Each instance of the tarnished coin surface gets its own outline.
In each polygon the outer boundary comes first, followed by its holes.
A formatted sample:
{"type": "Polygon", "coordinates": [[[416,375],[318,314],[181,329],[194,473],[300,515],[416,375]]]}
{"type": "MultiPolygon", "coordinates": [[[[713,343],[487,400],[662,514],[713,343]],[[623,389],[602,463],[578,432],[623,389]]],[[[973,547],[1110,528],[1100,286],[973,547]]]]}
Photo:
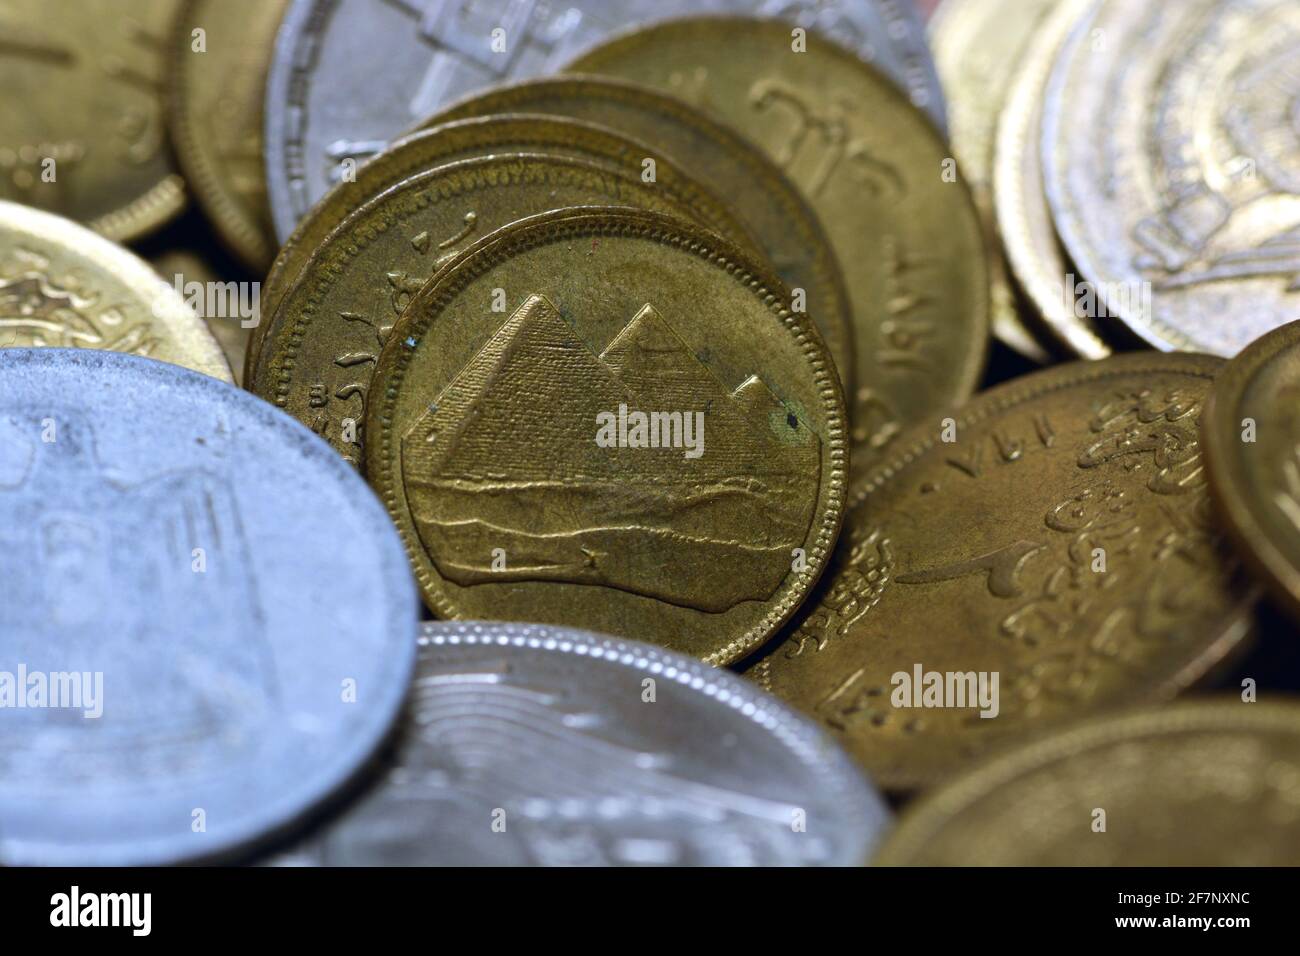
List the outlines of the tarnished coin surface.
{"type": "Polygon", "coordinates": [[[418,605],[399,541],[373,495],[352,469],[299,424],[235,387],[172,365],[110,352],[73,349],[0,349],[0,575],[6,590],[0,609],[0,739],[0,862],[7,864],[96,865],[156,864],[222,856],[288,824],[342,785],[374,751],[398,715],[413,669],[418,605]]]}
{"type": "Polygon", "coordinates": [[[946,777],[983,750],[1056,721],[1107,706],[1170,695],[1201,678],[1247,636],[1255,595],[1211,513],[1197,432],[1203,404],[1222,361],[1212,357],[1147,353],[1063,366],[1026,376],[983,394],[951,416],[900,441],[893,456],[853,492],[845,529],[825,579],[794,631],[748,671],[762,686],[820,718],[885,788],[912,789],[946,777]]]}
{"type": "Polygon", "coordinates": [[[1300,707],[1293,703],[1244,703],[1234,698],[1208,698],[1080,721],[1035,742],[1001,754],[925,797],[903,815],[874,862],[880,865],[961,866],[1300,866],[1300,707]]]}
{"type": "Polygon", "coordinates": [[[164,112],[165,46],[180,0],[7,0],[0,8],[0,158],[0,199],[42,208],[81,222],[117,241],[134,238],[166,222],[185,206],[185,184],[175,169],[167,142],[164,112]]]}
{"type": "Polygon", "coordinates": [[[184,366],[231,382],[231,370],[216,339],[175,287],[159,278],[147,264],[120,246],[66,219],[13,203],[0,201],[0,347],[71,347],[113,350],[141,355],[184,366]]]}
{"type": "Polygon", "coordinates": [[[266,93],[266,160],[273,215],[279,238],[285,240],[298,222],[341,176],[343,160],[366,160],[384,148],[389,141],[454,100],[484,86],[553,72],[575,55],[619,29],[669,16],[712,11],[776,15],[836,38],[861,57],[875,62],[909,93],[910,99],[943,126],[943,99],[918,14],[906,0],[831,0],[813,5],[796,0],[610,0],[568,0],[563,4],[524,2],[499,5],[450,0],[295,0],[281,25],[266,93]]]}
{"type": "Polygon", "coordinates": [[[646,644],[581,631],[528,624],[430,622],[420,636],[414,694],[401,732],[375,786],[293,850],[271,861],[283,865],[391,866],[648,865],[750,866],[815,865],[855,866],[864,863],[889,821],[889,811],[846,756],[810,722],[738,677],[646,644]]]}
{"type": "Polygon", "coordinates": [[[1261,334],[1294,318],[1300,305],[1296,250],[1300,226],[1300,128],[1295,105],[1300,88],[1300,6],[1289,0],[1199,0],[1155,4],[1137,0],[1104,0],[1078,23],[1054,72],[1045,107],[1043,145],[1048,194],[1059,233],[1078,268],[1111,315],[1154,346],[1232,356],[1261,334]]]}
{"type": "Polygon", "coordinates": [[[1217,379],[1207,410],[1204,428],[1211,489],[1244,554],[1270,580],[1278,597],[1295,613],[1300,613],[1300,323],[1290,323],[1257,340],[1231,361],[1217,379]]]}
{"type": "Polygon", "coordinates": [[[714,663],[733,661],[762,643],[794,612],[821,572],[840,526],[847,459],[843,398],[829,355],[806,316],[788,311],[780,281],[721,239],[678,219],[631,209],[561,210],[504,227],[452,260],[412,299],[379,358],[367,420],[367,473],[399,526],[429,607],[443,618],[526,620],[629,634],[714,663]]]}
{"type": "Polygon", "coordinates": [[[903,426],[928,419],[971,394],[983,370],[989,331],[989,283],[985,232],[967,186],[960,176],[943,177],[952,150],[927,119],[888,80],[840,46],[816,34],[793,38],[787,23],[743,17],[705,17],[670,21],[619,35],[569,64],[575,71],[610,74],[675,93],[749,137],[792,177],[818,214],[843,269],[852,310],[857,354],[856,389],[850,400],[855,474],[861,474],[879,460],[903,426]]]}
{"type": "MultiPolygon", "coordinates": [[[[558,208],[591,205],[630,205],[689,218],[698,212],[673,200],[665,190],[643,182],[638,175],[565,157],[526,153],[489,156],[447,164],[398,183],[349,216],[313,256],[272,317],[258,365],[247,387],[302,420],[355,465],[363,463],[363,426],[371,392],[370,383],[379,352],[411,298],[437,270],[474,241],[524,217],[558,208]]],[[[513,285],[489,294],[500,306],[498,321],[508,314],[506,303],[520,293],[513,285]]],[[[492,316],[492,300],[482,306],[492,316]]],[[[521,286],[532,279],[516,276],[521,286]]]]}

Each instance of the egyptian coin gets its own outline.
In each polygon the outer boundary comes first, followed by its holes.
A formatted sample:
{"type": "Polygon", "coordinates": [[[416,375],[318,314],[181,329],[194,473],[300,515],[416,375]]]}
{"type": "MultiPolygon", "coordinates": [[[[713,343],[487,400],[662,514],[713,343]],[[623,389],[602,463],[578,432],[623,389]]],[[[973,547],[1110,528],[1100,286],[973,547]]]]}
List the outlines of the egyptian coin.
{"type": "Polygon", "coordinates": [[[196,247],[172,246],[164,252],[150,258],[150,265],[167,283],[180,292],[186,303],[199,314],[219,344],[231,370],[233,383],[244,383],[244,367],[250,332],[260,320],[260,295],[254,282],[233,282],[221,276],[212,260],[196,247]]]}
{"type": "Polygon", "coordinates": [[[133,353],[184,366],[231,382],[231,370],[216,339],[177,289],[160,279],[145,262],[116,244],[65,218],[0,200],[0,347],[76,347],[133,353]]]}
{"type": "Polygon", "coordinates": [[[1293,613],[1300,612],[1300,413],[1300,324],[1290,322],[1249,345],[1220,373],[1208,404],[1204,427],[1210,488],[1244,553],[1274,586],[1274,590],[1293,613]]]}
{"type": "MultiPolygon", "coordinates": [[[[754,0],[568,0],[564,3],[475,4],[457,0],[352,0],[294,0],[280,28],[266,92],[266,163],[273,217],[280,241],[344,173],[346,161],[363,162],[383,149],[389,141],[457,98],[488,85],[547,74],[618,28],[698,11],[754,12],[754,0]]],[[[943,101],[919,16],[909,3],[892,0],[808,4],[798,0],[760,0],[757,11],[835,36],[862,57],[876,62],[942,125],[943,101]]]]}
{"type": "Polygon", "coordinates": [[[852,490],[847,525],[823,586],[793,631],[748,672],[765,688],[820,718],[883,786],[904,791],[939,780],[988,747],[1092,709],[1172,695],[1205,675],[1247,636],[1255,596],[1212,515],[1197,433],[1203,404],[1222,361],[1213,357],[1146,353],[1062,366],[1023,377],[980,396],[952,416],[911,433],[872,477],[852,490]]]}
{"type": "Polygon", "coordinates": [[[252,269],[265,270],[276,251],[267,198],[262,142],[264,91],[276,30],[289,0],[187,0],[175,22],[169,50],[172,78],[168,99],[169,127],[180,165],[202,208],[215,225],[224,243],[252,269]]]}
{"type": "Polygon", "coordinates": [[[791,301],[791,308],[808,312],[826,341],[846,390],[853,387],[856,362],[850,307],[839,264],[817,217],[787,177],[761,152],[738,135],[674,97],[625,82],[599,77],[559,76],[495,88],[454,104],[430,121],[434,122],[520,111],[535,112],[586,120],[616,129],[640,141],[656,143],[700,181],[719,194],[727,196],[737,216],[760,241],[777,274],[790,289],[802,291],[801,302],[791,301]]]}
{"type": "Polygon", "coordinates": [[[46,209],[82,222],[111,239],[135,238],[172,218],[185,204],[184,182],[174,167],[166,139],[163,89],[166,37],[179,0],[10,0],[0,7],[0,87],[6,92],[0,105],[0,199],[46,209]]]}
{"type": "Polygon", "coordinates": [[[571,70],[611,74],[673,92],[737,129],[756,143],[798,184],[822,221],[847,280],[857,353],[856,390],[849,402],[855,475],[877,463],[904,424],[931,419],[942,409],[969,396],[982,374],[989,332],[989,280],[986,237],[967,185],[959,176],[944,174],[952,152],[930,122],[887,80],[845,49],[815,34],[797,37],[783,23],[740,17],[680,19],[618,36],[570,64],[571,70]]]}
{"type": "Polygon", "coordinates": [[[646,644],[579,631],[532,624],[427,622],[420,637],[411,706],[374,786],[303,843],[270,862],[280,865],[708,866],[857,865],[865,862],[891,816],[849,759],[810,722],[728,672],[646,644]]]}
{"type": "Polygon", "coordinates": [[[881,865],[970,866],[1292,866],[1300,864],[1300,707],[1293,703],[1244,703],[1237,699],[1209,698],[1078,721],[1043,738],[1001,754],[922,799],[890,834],[875,862],[881,865]]]}
{"type": "Polygon", "coordinates": [[[372,754],[397,718],[413,672],[418,606],[400,543],[378,502],[357,474],[299,424],[235,387],[172,365],[130,355],[78,349],[0,349],[0,574],[7,588],[0,609],[0,687],[9,690],[0,714],[0,861],[7,865],[131,865],[221,857],[291,823],[349,779],[372,754]]]}
{"type": "MultiPolygon", "coordinates": [[[[358,467],[363,463],[363,428],[375,363],[399,316],[427,279],[475,240],[523,217],[557,208],[590,205],[636,206],[690,218],[692,212],[637,176],[569,158],[539,154],[489,156],[448,164],[411,178],[381,194],[344,221],[309,262],[275,314],[249,388],[301,420],[358,467]]],[[[504,320],[510,288],[494,295],[504,320]]]]}
{"type": "Polygon", "coordinates": [[[1066,279],[1069,272],[1046,199],[1039,139],[1042,125],[1044,91],[1055,60],[1071,29],[1094,0],[1057,0],[1049,14],[1037,21],[1037,28],[1018,62],[997,126],[992,175],[992,192],[997,224],[1007,261],[1019,287],[1033,307],[1033,316],[1059,345],[1082,358],[1100,359],[1112,352],[1095,320],[1096,309],[1087,308],[1088,299],[1077,294],[1075,281],[1066,279]]]}
{"type": "MultiPolygon", "coordinates": [[[[661,152],[596,125],[552,116],[497,115],[433,126],[397,141],[379,157],[356,170],[355,180],[338,184],[304,218],[281,249],[267,279],[262,297],[266,316],[274,316],[285,291],[296,281],[305,263],[343,219],[361,205],[410,176],[453,161],[503,153],[542,153],[573,157],[611,166],[656,185],[684,207],[694,210],[694,218],[745,247],[757,249],[757,240],[731,213],[726,203],[690,178],[661,152]]],[[[259,325],[250,342],[250,367],[256,364],[268,324],[259,325]]]]}
{"type": "Polygon", "coordinates": [[[678,219],[632,209],[563,210],[525,220],[492,234],[450,262],[412,299],[379,358],[367,420],[367,471],[404,538],[428,607],[441,617],[525,620],[629,634],[717,664],[733,661],[763,642],[793,613],[821,573],[841,523],[847,458],[843,398],[828,353],[806,316],[788,310],[779,280],[720,238],[678,219]]]}
{"type": "Polygon", "coordinates": [[[1300,128],[1294,106],[1300,91],[1300,7],[1289,0],[1194,0],[1173,4],[1152,4],[1134,0],[1105,0],[1078,22],[1054,71],[1046,100],[1042,143],[1049,201],[1064,245],[1109,315],[1158,348],[1199,351],[1231,357],[1263,333],[1294,318],[1300,305],[1296,252],[1300,215],[1300,128]]]}

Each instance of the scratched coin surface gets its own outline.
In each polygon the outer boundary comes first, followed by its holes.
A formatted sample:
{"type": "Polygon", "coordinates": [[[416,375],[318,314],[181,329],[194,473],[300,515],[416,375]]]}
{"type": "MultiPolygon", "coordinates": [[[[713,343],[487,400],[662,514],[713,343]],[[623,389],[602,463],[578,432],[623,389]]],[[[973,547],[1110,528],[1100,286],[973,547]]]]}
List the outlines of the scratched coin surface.
{"type": "Polygon", "coordinates": [[[71,349],[0,349],[0,573],[6,593],[0,608],[0,671],[11,695],[0,713],[0,863],[84,865],[158,864],[222,856],[294,821],[341,786],[375,750],[396,719],[413,671],[418,604],[400,544],[378,502],[357,474],[299,424],[235,387],[175,366],[112,352],[71,349]]]}
{"type": "Polygon", "coordinates": [[[1212,357],[1147,353],[1063,366],[1024,377],[983,394],[950,418],[900,440],[893,457],[851,494],[846,526],[823,584],[791,634],[748,671],[764,688],[814,714],[857,756],[880,786],[905,790],[935,782],[994,744],[1093,709],[1172,694],[1203,676],[1245,638],[1255,595],[1211,513],[1197,434],[1203,403],[1222,361],[1212,357]]]}
{"type": "Polygon", "coordinates": [[[170,42],[171,81],[168,98],[169,127],[181,167],[200,204],[226,244],[247,266],[260,272],[266,269],[275,254],[275,240],[266,192],[262,139],[264,92],[276,31],[289,0],[187,0],[175,21],[170,42]]]}
{"type": "Polygon", "coordinates": [[[180,0],[7,0],[0,8],[0,180],[0,198],[46,209],[79,221],[110,238],[122,240],[137,237],[171,219],[185,205],[185,186],[173,163],[166,139],[163,90],[166,40],[180,0]]]}
{"type": "Polygon", "coordinates": [[[575,630],[525,624],[429,622],[419,640],[415,685],[405,723],[375,785],[303,844],[271,861],[280,865],[613,866],[723,866],[858,865],[864,863],[890,820],[888,809],[847,757],[814,724],[730,673],[646,644],[575,630]]]}
{"type": "Polygon", "coordinates": [[[455,258],[412,299],[379,358],[367,420],[367,473],[399,526],[429,607],[440,617],[533,621],[627,634],[718,664],[735,660],[764,641],[794,612],[822,571],[842,518],[846,452],[843,397],[829,355],[806,316],[788,311],[780,281],[725,241],[682,220],[632,209],[556,211],[505,227],[455,258]]]}
{"type": "Polygon", "coordinates": [[[1197,0],[1157,5],[1136,0],[1104,0],[1077,25],[1053,74],[1045,106],[1043,145],[1048,194],[1059,232],[1082,277],[1092,282],[1111,315],[1158,348],[1199,351],[1231,357],[1263,333],[1294,318],[1300,305],[1300,284],[1296,283],[1300,229],[1300,114],[1294,109],[1300,86],[1300,6],[1289,0],[1197,0]]]}
{"type": "MultiPolygon", "coordinates": [[[[563,207],[591,205],[632,205],[691,218],[695,211],[673,200],[664,190],[643,182],[639,175],[564,157],[527,153],[490,156],[448,164],[407,179],[381,194],[346,219],[312,257],[278,307],[248,387],[307,424],[354,464],[362,464],[363,428],[371,378],[379,352],[409,300],[433,273],[474,241],[525,216],[563,207]]],[[[501,302],[517,290],[503,286],[501,302]]]]}
{"type": "Polygon", "coordinates": [[[1230,362],[1218,378],[1208,408],[1204,430],[1211,488],[1244,554],[1270,581],[1280,599],[1296,614],[1300,609],[1300,400],[1300,325],[1291,322],[1256,341],[1230,362]]]}
{"type": "MultiPolygon", "coordinates": [[[[281,250],[268,276],[262,301],[266,317],[273,317],[286,290],[296,281],[306,263],[335,228],[358,207],[406,178],[453,161],[505,153],[544,153],[592,161],[650,181],[685,208],[694,210],[694,219],[748,248],[757,248],[757,240],[729,211],[728,205],[677,167],[673,161],[654,148],[593,124],[552,116],[510,114],[490,116],[436,125],[394,142],[381,156],[357,169],[355,181],[337,184],[299,224],[281,250]]],[[[250,366],[256,364],[269,322],[259,325],[250,344],[250,366]]]]}
{"type": "Polygon", "coordinates": [[[986,236],[966,183],[959,177],[945,182],[942,169],[952,150],[930,122],[884,77],[838,45],[810,32],[801,52],[786,23],[740,17],[678,19],[620,35],[574,61],[569,69],[617,76],[671,92],[730,125],[760,146],[799,186],[819,216],[845,274],[854,322],[857,385],[849,401],[855,476],[877,463],[905,424],[933,419],[939,411],[969,396],[982,373],[989,334],[989,287],[986,236]]]}
{"type": "Polygon", "coordinates": [[[136,354],[184,366],[231,382],[231,370],[216,339],[174,286],[160,279],[145,262],[116,244],[65,218],[0,200],[0,347],[70,347],[112,350],[136,354]]]}
{"type": "Polygon", "coordinates": [[[578,53],[619,29],[659,18],[704,11],[741,12],[778,16],[837,38],[861,57],[875,62],[907,91],[912,101],[943,125],[943,100],[919,16],[910,3],[900,0],[830,1],[811,5],[795,0],[568,0],[562,4],[527,1],[486,5],[462,0],[294,0],[280,28],[266,92],[266,162],[274,222],[281,241],[340,177],[344,159],[365,160],[382,150],[388,142],[456,99],[488,85],[553,72],[578,53]]]}
{"type": "Polygon", "coordinates": [[[874,861],[880,865],[961,866],[1294,866],[1300,863],[1300,707],[1293,703],[1243,703],[1239,699],[1211,697],[1077,722],[1033,743],[1005,752],[922,799],[903,816],[874,861]]]}

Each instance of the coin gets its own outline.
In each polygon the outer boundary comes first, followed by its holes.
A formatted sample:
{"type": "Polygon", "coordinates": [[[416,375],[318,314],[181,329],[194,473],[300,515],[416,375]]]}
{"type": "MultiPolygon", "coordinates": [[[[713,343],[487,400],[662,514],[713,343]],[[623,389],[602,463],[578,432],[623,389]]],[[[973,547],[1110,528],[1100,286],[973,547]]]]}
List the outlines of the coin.
{"type": "MultiPolygon", "coordinates": [[[[576,54],[621,27],[704,9],[752,13],[754,0],[568,0],[563,4],[521,2],[505,5],[375,0],[295,0],[281,27],[266,92],[266,159],[273,216],[281,242],[339,177],[343,160],[366,160],[383,149],[389,141],[455,99],[490,84],[551,73],[576,54]]],[[[806,3],[789,0],[762,0],[759,10],[835,36],[862,57],[876,61],[942,127],[943,101],[919,17],[909,4],[893,0],[806,3]]]]}
{"type": "Polygon", "coordinates": [[[377,365],[367,420],[367,471],[404,538],[427,604],[440,617],[527,620],[627,634],[715,663],[731,662],[763,642],[795,611],[823,568],[841,521],[846,462],[843,399],[827,352],[806,316],[788,311],[780,282],[725,241],[680,220],[631,209],[560,210],[516,223],[489,236],[450,262],[414,297],[392,333],[377,365]],[[505,291],[506,308],[495,312],[496,289],[505,291]]]}
{"type": "Polygon", "coordinates": [[[889,811],[846,756],[808,721],[729,673],[645,644],[581,631],[526,624],[427,622],[419,641],[415,689],[402,734],[383,766],[382,778],[340,816],[275,862],[281,865],[702,865],[857,865],[865,862],[889,820],[889,811]]]}
{"type": "Polygon", "coordinates": [[[303,428],[237,388],[180,368],[134,356],[78,349],[2,349],[0,355],[0,563],[6,598],[0,606],[0,682],[10,695],[0,710],[0,859],[4,864],[95,865],[157,864],[222,856],[290,823],[346,781],[378,746],[400,710],[413,670],[417,604],[400,545],[376,500],[355,472],[303,428]]]}
{"type": "Polygon", "coordinates": [[[1211,489],[1244,554],[1273,586],[1274,591],[1293,613],[1300,611],[1300,420],[1295,411],[1300,392],[1300,324],[1289,323],[1260,338],[1229,363],[1217,380],[1207,408],[1204,429],[1211,489]]]}
{"type": "Polygon", "coordinates": [[[1204,676],[1246,637],[1257,589],[1247,582],[1211,514],[1196,430],[1205,398],[1222,361],[1211,357],[1144,353],[1058,367],[1021,378],[980,395],[954,416],[913,432],[866,482],[852,488],[846,526],[824,583],[791,634],[748,672],[765,688],[817,716],[867,768],[878,785],[902,791],[938,781],[984,750],[1058,720],[1108,706],[1170,695],[1204,676]]]}
{"type": "MultiPolygon", "coordinates": [[[[396,141],[381,157],[357,169],[355,182],[339,183],[299,224],[281,250],[269,274],[263,298],[266,316],[274,316],[286,290],[296,281],[306,262],[344,218],[358,207],[409,176],[458,160],[505,153],[544,153],[589,160],[647,179],[682,205],[683,209],[693,209],[695,219],[748,248],[757,248],[757,239],[733,216],[725,203],[693,180],[659,151],[593,124],[551,116],[513,115],[492,116],[437,125],[396,141]]],[[[255,329],[250,345],[250,367],[257,365],[268,322],[255,329]]]]}
{"type": "Polygon", "coordinates": [[[184,176],[223,240],[249,267],[265,270],[276,252],[266,192],[262,139],[264,90],[275,34],[288,0],[187,0],[175,21],[170,43],[171,83],[168,100],[168,116],[172,138],[184,176]]]}
{"type": "Polygon", "coordinates": [[[635,205],[690,217],[693,211],[673,201],[663,190],[642,182],[641,177],[573,159],[542,154],[493,155],[449,164],[408,179],[388,190],[346,219],[311,259],[273,317],[249,388],[309,425],[355,465],[362,464],[363,430],[371,377],[380,350],[401,313],[426,279],[473,241],[523,217],[555,208],[596,204],[635,205]]]}
{"type": "Polygon", "coordinates": [[[967,186],[957,177],[943,181],[950,150],[929,122],[888,81],[839,46],[811,33],[803,46],[784,23],[746,18],[695,18],[667,22],[618,36],[570,64],[570,70],[616,75],[672,92],[728,123],[759,145],[799,185],[821,220],[847,277],[857,352],[856,391],[849,402],[855,474],[865,474],[906,424],[931,419],[942,409],[969,396],[982,374],[988,339],[989,284],[985,235],[967,186]]]}
{"type": "Polygon", "coordinates": [[[1209,698],[1078,722],[1047,737],[999,755],[926,797],[903,816],[874,861],[881,865],[969,866],[1271,866],[1300,864],[1300,707],[1293,703],[1246,703],[1228,698],[1209,698]]]}
{"type": "Polygon", "coordinates": [[[174,168],[166,140],[163,102],[164,40],[179,0],[136,0],[129,4],[111,0],[9,0],[0,11],[0,88],[5,89],[4,106],[0,108],[0,200],[11,200],[77,219],[110,239],[134,239],[172,218],[185,204],[184,182],[174,168]]]}
{"type": "Polygon", "coordinates": [[[181,365],[231,382],[230,368],[210,331],[175,289],[159,279],[148,265],[126,250],[67,219],[0,200],[0,347],[65,346],[130,352],[181,365]]]}
{"type": "Polygon", "coordinates": [[[1067,289],[1067,266],[1046,200],[1040,145],[1044,93],[1052,66],[1069,32],[1094,0],[1056,0],[1050,13],[1036,21],[1036,29],[1020,57],[998,122],[992,175],[995,216],[1010,268],[1020,287],[1034,307],[1035,315],[1058,343],[1081,358],[1104,359],[1111,351],[1089,310],[1080,308],[1073,285],[1067,289]]]}
{"type": "Polygon", "coordinates": [[[181,291],[190,307],[201,305],[203,309],[196,308],[219,345],[230,367],[233,383],[244,383],[244,368],[251,323],[259,318],[257,301],[251,298],[252,289],[243,299],[237,298],[232,310],[228,299],[214,314],[207,314],[209,290],[229,290],[232,285],[220,275],[211,261],[195,248],[175,247],[151,259],[150,265],[168,284],[181,291]]]}
{"type": "Polygon", "coordinates": [[[1046,103],[1043,142],[1048,195],[1063,244],[1110,314],[1157,348],[1193,350],[1231,357],[1263,333],[1294,318],[1300,302],[1295,248],[1300,212],[1300,133],[1293,114],[1300,81],[1295,64],[1300,42],[1300,7],[1288,0],[1193,0],[1175,5],[1106,0],[1078,24],[1053,75],[1046,103]]]}
{"type": "Polygon", "coordinates": [[[523,111],[551,114],[590,121],[618,130],[638,140],[659,144],[697,179],[732,202],[736,214],[760,241],[779,277],[789,288],[804,290],[803,310],[812,317],[830,350],[846,391],[855,385],[856,363],[850,307],[839,264],[817,217],[785,175],[758,150],[741,137],[676,99],[629,83],[597,77],[560,76],[495,88],[456,103],[429,121],[435,123],[468,117],[523,111]]]}

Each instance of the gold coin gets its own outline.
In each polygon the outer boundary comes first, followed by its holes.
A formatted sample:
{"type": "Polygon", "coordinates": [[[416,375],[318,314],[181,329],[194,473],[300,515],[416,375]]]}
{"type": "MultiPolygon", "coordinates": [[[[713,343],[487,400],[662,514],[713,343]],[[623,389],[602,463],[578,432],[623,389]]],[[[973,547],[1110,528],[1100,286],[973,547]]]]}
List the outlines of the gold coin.
{"type": "Polygon", "coordinates": [[[0,347],[84,347],[132,353],[180,365],[232,382],[231,371],[216,340],[178,291],[160,279],[143,261],[121,247],[68,220],[20,205],[0,200],[0,347]]]}
{"type": "Polygon", "coordinates": [[[1073,288],[1067,288],[1067,274],[1070,270],[1057,236],[1045,193],[1040,143],[1045,91],[1051,70],[1069,32],[1093,0],[1056,0],[1051,14],[1042,21],[1019,61],[999,122],[994,156],[993,194],[997,224],[1013,275],[1047,330],[1061,345],[1083,358],[1106,358],[1112,351],[1101,334],[1095,319],[1080,311],[1073,288]]]}
{"type": "MultiPolygon", "coordinates": [[[[208,258],[193,248],[172,248],[149,259],[153,269],[170,285],[180,290],[192,308],[200,304],[197,300],[202,299],[201,307],[196,309],[218,342],[230,366],[234,382],[240,385],[244,380],[244,361],[251,327],[244,324],[257,318],[255,309],[249,309],[248,314],[241,314],[239,307],[252,304],[251,302],[237,302],[233,309],[229,300],[222,300],[212,315],[206,314],[208,293],[212,290],[220,290],[222,295],[235,286],[220,274],[208,258]]],[[[246,287],[252,288],[253,283],[245,283],[246,287]]]]}
{"type": "Polygon", "coordinates": [[[852,489],[845,529],[822,587],[795,630],[750,670],[760,685],[817,716],[888,789],[909,789],[937,781],[986,748],[1054,721],[1100,707],[1170,695],[1199,679],[1247,636],[1257,589],[1246,582],[1211,513],[1199,447],[1198,420],[1220,360],[1204,356],[1137,354],[1039,371],[983,394],[952,416],[912,433],[868,480],[852,489]]]}
{"type": "Polygon", "coordinates": [[[163,100],[166,37],[179,0],[11,0],[0,7],[0,83],[6,105],[0,109],[0,198],[52,211],[84,223],[110,239],[125,240],[139,236],[172,218],[185,204],[184,182],[174,168],[166,139],[163,100]]]}
{"type": "Polygon", "coordinates": [[[170,128],[182,170],[203,209],[216,226],[223,242],[251,268],[264,271],[274,255],[275,247],[267,197],[262,146],[262,127],[264,88],[276,32],[289,0],[188,0],[174,22],[170,54],[172,78],[168,100],[170,128]]]}
{"type": "Polygon", "coordinates": [[[1081,721],[993,758],[927,796],[906,812],[876,857],[876,865],[971,866],[1271,866],[1300,864],[1300,706],[1295,703],[1246,703],[1230,698],[1209,698],[1081,721]]]}
{"type": "Polygon", "coordinates": [[[1290,323],[1262,336],[1232,360],[1219,376],[1207,407],[1204,433],[1211,490],[1244,555],[1259,569],[1292,614],[1300,614],[1300,382],[1300,323],[1290,323]]]}
{"type": "Polygon", "coordinates": [[[404,538],[427,604],[440,617],[539,621],[626,635],[722,664],[758,646],[793,613],[821,572],[841,522],[847,457],[843,397],[828,353],[807,316],[791,313],[780,281],[727,242],[679,219],[629,209],[559,210],[500,230],[457,257],[418,293],[392,333],[379,361],[368,419],[367,472],[404,538]]]}
{"type": "Polygon", "coordinates": [[[804,292],[803,302],[791,301],[792,309],[808,312],[828,345],[846,390],[854,386],[857,361],[850,308],[839,265],[816,216],[787,177],[757,149],[738,135],[676,99],[630,83],[599,77],[562,76],[495,88],[452,105],[429,122],[439,122],[504,112],[546,113],[589,121],[619,131],[638,140],[658,144],[692,176],[730,201],[737,215],[762,242],[762,249],[787,287],[804,292]]]}
{"type": "Polygon", "coordinates": [[[862,474],[878,460],[905,424],[933,419],[940,410],[971,395],[983,370],[989,333],[989,281],[985,235],[967,185],[959,177],[946,175],[950,149],[928,120],[890,80],[835,43],[815,33],[794,36],[788,23],[746,18],[703,18],[666,21],[610,40],[571,63],[569,69],[622,76],[673,93],[727,123],[759,145],[800,187],[820,218],[846,276],[857,350],[856,389],[849,403],[855,474],[862,474]]]}
{"type": "MultiPolygon", "coordinates": [[[[264,316],[274,317],[285,291],[296,281],[306,262],[344,218],[380,193],[415,174],[454,161],[496,154],[543,153],[589,160],[647,180],[685,208],[694,209],[695,219],[747,248],[757,248],[756,238],[735,218],[722,200],[686,175],[662,153],[612,131],[592,124],[551,116],[499,115],[436,125],[395,142],[379,156],[357,169],[355,182],[342,182],[309,212],[283,246],[269,274],[263,296],[264,316]]],[[[270,322],[258,325],[250,342],[249,368],[255,368],[270,322]]]]}
{"type": "Polygon", "coordinates": [[[473,241],[528,215],[569,206],[596,205],[632,205],[690,218],[694,211],[677,203],[662,189],[642,182],[639,176],[566,157],[526,154],[490,156],[448,164],[407,179],[386,191],[347,218],[313,256],[281,302],[267,335],[259,361],[246,387],[303,421],[355,465],[362,464],[362,434],[369,383],[381,347],[408,302],[430,276],[473,241]]]}

